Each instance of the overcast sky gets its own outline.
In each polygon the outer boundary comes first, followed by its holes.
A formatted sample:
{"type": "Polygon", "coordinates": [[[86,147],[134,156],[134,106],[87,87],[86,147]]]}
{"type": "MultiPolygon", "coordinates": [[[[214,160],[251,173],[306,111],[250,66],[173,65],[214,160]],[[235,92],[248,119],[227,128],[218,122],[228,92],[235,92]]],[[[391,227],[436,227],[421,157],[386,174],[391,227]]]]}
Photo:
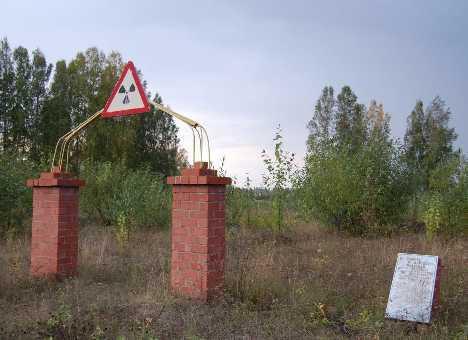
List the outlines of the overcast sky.
{"type": "MultiPolygon", "coordinates": [[[[350,85],[362,103],[367,105],[372,98],[381,102],[392,117],[393,136],[401,138],[405,132],[406,119],[418,98],[426,103],[439,94],[453,110],[452,124],[460,136],[456,145],[468,150],[466,99],[468,95],[468,1],[415,0],[369,1],[254,1],[176,1],[37,1],[3,0],[0,6],[0,37],[6,36],[13,47],[21,45],[29,49],[40,48],[51,63],[61,59],[70,60],[79,51],[95,46],[107,53],[113,50],[120,51],[126,60],[131,59],[142,72],[150,90],[161,94],[166,104],[205,125],[212,140],[213,158],[216,165],[225,155],[227,171],[242,183],[247,172],[260,185],[263,168],[260,156],[262,149],[271,150],[275,126],[281,123],[287,149],[296,153],[299,161],[304,157],[307,133],[306,124],[312,115],[314,104],[324,85],[332,85],[337,92],[344,85],[350,85]]],[[[179,123],[183,146],[191,153],[190,130],[179,123]]]]}

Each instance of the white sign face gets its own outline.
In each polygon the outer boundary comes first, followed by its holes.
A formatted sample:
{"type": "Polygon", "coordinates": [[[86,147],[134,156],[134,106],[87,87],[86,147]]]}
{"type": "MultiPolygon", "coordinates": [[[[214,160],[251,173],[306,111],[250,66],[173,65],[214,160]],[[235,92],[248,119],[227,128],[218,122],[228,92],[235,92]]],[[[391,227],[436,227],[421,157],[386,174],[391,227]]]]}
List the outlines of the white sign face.
{"type": "Polygon", "coordinates": [[[139,92],[136,85],[136,82],[130,69],[128,69],[125,75],[117,93],[115,95],[108,108],[108,112],[123,111],[136,108],[140,108],[144,107],[143,101],[139,92]]]}
{"type": "Polygon", "coordinates": [[[439,260],[437,256],[399,253],[396,264],[385,315],[386,318],[425,323],[430,323],[439,260]]]}
{"type": "Polygon", "coordinates": [[[132,62],[128,62],[123,71],[118,81],[114,87],[113,91],[104,108],[102,115],[104,118],[108,117],[128,115],[146,112],[150,110],[148,102],[135,68],[132,62]]]}

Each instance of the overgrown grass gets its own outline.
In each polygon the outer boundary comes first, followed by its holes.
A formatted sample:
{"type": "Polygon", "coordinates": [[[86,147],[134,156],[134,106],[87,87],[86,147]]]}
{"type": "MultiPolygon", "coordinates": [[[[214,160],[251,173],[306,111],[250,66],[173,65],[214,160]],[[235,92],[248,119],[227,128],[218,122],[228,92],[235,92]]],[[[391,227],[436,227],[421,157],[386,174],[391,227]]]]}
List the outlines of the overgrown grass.
{"type": "Polygon", "coordinates": [[[462,238],[449,240],[438,238],[428,242],[424,235],[414,234],[395,235],[390,238],[365,239],[323,230],[311,225],[292,228],[287,234],[262,230],[233,229],[229,232],[226,271],[226,284],[224,298],[207,305],[172,296],[168,291],[169,279],[170,242],[168,231],[140,231],[130,234],[130,238],[124,247],[118,245],[112,230],[90,226],[83,229],[80,236],[79,277],[61,282],[31,279],[28,274],[29,258],[29,239],[25,237],[14,241],[0,241],[0,338],[51,338],[115,339],[119,337],[129,339],[290,339],[345,338],[384,339],[388,338],[445,339],[458,336],[461,340],[467,333],[468,297],[466,293],[467,255],[468,239],[462,238]],[[413,252],[441,256],[444,266],[442,277],[442,304],[431,327],[384,320],[383,316],[397,252],[413,252]]]}

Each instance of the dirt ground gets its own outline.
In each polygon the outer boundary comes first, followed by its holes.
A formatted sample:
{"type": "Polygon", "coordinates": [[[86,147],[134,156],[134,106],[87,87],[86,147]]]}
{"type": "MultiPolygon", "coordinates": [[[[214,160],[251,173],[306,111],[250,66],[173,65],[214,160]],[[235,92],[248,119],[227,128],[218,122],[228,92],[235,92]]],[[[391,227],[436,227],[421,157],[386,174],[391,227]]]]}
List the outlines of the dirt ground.
{"type": "Polygon", "coordinates": [[[139,231],[132,233],[128,242],[121,247],[110,230],[95,226],[84,227],[80,234],[79,277],[59,282],[29,278],[29,240],[27,236],[17,239],[0,241],[0,339],[34,339],[38,338],[75,339],[332,339],[342,338],[363,339],[468,339],[468,238],[448,239],[438,238],[428,242],[422,234],[407,233],[383,238],[359,238],[324,230],[313,225],[303,225],[282,234],[274,234],[268,231],[229,230],[224,297],[207,305],[170,295],[168,288],[169,276],[170,244],[169,231],[139,231]],[[398,251],[437,255],[442,258],[441,307],[436,313],[433,324],[429,326],[384,320],[384,313],[396,258],[398,251]]]}

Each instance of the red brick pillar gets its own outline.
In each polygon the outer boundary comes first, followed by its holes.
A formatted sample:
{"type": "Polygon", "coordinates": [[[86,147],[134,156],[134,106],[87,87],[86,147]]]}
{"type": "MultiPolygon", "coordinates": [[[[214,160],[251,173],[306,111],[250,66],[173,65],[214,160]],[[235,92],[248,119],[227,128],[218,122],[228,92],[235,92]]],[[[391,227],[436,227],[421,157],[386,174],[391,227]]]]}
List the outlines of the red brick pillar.
{"type": "Polygon", "coordinates": [[[72,276],[77,274],[78,241],[79,187],[84,185],[84,181],[75,178],[71,178],[69,174],[58,172],[43,172],[39,179],[29,179],[26,185],[33,188],[33,206],[31,252],[31,264],[30,271],[32,276],[50,276],[57,277],[72,276]]]}
{"type": "Polygon", "coordinates": [[[181,176],[169,177],[167,183],[173,185],[172,230],[171,277],[171,288],[176,293],[205,301],[221,294],[224,282],[225,232],[225,187],[231,183],[231,179],[226,177],[218,177],[216,170],[208,169],[207,162],[196,162],[193,168],[183,169],[181,176]]]}

